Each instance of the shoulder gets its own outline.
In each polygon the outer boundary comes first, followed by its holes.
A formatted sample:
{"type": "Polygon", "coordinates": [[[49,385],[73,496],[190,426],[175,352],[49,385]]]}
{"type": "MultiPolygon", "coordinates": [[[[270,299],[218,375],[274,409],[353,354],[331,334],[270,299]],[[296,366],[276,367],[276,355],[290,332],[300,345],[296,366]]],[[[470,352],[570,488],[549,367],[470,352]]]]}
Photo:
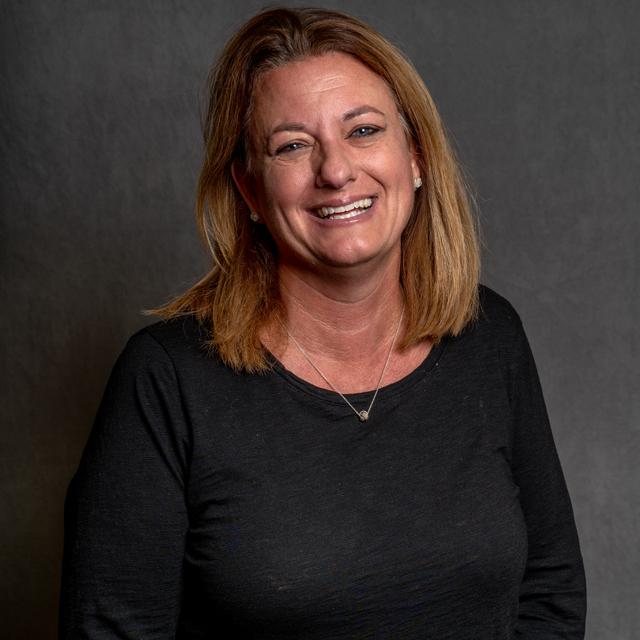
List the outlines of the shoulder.
{"type": "Polygon", "coordinates": [[[489,348],[497,354],[503,370],[508,378],[518,377],[522,371],[536,369],[528,339],[519,314],[508,300],[487,287],[480,285],[480,308],[474,331],[489,348]]]}
{"type": "Polygon", "coordinates": [[[528,358],[529,347],[525,332],[519,315],[514,307],[507,299],[488,287],[479,285],[479,307],[477,316],[453,342],[461,348],[467,355],[471,353],[486,362],[496,362],[502,369],[511,367],[524,357],[528,358]]]}
{"type": "Polygon", "coordinates": [[[507,299],[488,287],[479,285],[479,309],[477,318],[472,324],[472,330],[484,336],[503,344],[520,340],[524,333],[520,316],[514,307],[507,299]]]}
{"type": "Polygon", "coordinates": [[[495,326],[515,324],[521,324],[519,315],[513,306],[507,299],[490,288],[481,284],[479,287],[479,312],[478,321],[490,323],[495,326]]]}
{"type": "Polygon", "coordinates": [[[161,377],[167,380],[180,377],[180,371],[193,369],[197,363],[222,366],[220,362],[207,346],[208,331],[192,316],[185,316],[163,321],[159,321],[142,328],[129,338],[114,367],[114,375],[138,378],[161,377]]]}
{"type": "Polygon", "coordinates": [[[208,332],[191,314],[180,317],[159,321],[144,327],[130,337],[123,353],[144,357],[162,358],[164,353],[165,358],[173,359],[188,356],[208,356],[209,352],[207,348],[208,332]]]}

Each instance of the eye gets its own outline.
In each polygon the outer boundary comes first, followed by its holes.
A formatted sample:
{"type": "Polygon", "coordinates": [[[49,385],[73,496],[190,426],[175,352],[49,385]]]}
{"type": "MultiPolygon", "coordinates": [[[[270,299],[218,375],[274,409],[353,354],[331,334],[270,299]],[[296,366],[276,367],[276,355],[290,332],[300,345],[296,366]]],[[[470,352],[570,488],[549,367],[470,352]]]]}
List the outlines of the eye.
{"type": "Polygon", "coordinates": [[[353,131],[351,132],[350,137],[357,138],[361,138],[370,136],[378,133],[381,129],[377,127],[366,125],[368,126],[362,126],[358,127],[353,131]]]}
{"type": "Polygon", "coordinates": [[[280,147],[276,150],[276,155],[280,155],[297,151],[305,146],[305,144],[301,142],[292,142],[284,145],[280,147]]]}

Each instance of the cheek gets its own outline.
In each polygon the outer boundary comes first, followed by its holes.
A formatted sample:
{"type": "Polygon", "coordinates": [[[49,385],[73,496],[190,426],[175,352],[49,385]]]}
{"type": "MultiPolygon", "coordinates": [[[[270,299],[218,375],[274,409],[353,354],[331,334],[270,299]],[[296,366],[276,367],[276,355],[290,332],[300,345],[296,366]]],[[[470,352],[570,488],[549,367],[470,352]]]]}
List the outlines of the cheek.
{"type": "Polygon", "coordinates": [[[300,164],[274,167],[265,172],[262,182],[262,189],[265,204],[269,209],[277,210],[299,205],[309,183],[308,169],[300,164]]]}
{"type": "Polygon", "coordinates": [[[412,158],[407,148],[396,144],[384,149],[372,150],[366,159],[366,165],[369,169],[370,173],[377,174],[380,180],[396,188],[401,188],[405,182],[412,182],[413,176],[412,168],[411,164],[412,158]]]}

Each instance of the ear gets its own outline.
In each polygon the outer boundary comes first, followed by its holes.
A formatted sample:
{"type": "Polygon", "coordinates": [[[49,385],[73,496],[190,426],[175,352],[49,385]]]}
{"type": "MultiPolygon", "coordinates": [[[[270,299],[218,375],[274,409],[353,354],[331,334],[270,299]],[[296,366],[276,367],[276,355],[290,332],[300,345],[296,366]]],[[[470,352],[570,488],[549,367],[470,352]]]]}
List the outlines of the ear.
{"type": "Polygon", "coordinates": [[[421,177],[421,173],[420,166],[418,162],[418,155],[415,149],[415,145],[411,139],[409,141],[409,152],[411,156],[411,164],[412,174],[414,179],[420,177],[421,177]]]}
{"type": "Polygon", "coordinates": [[[255,178],[248,173],[243,165],[239,161],[234,161],[231,166],[231,172],[233,180],[237,188],[246,204],[251,211],[258,211],[258,202],[255,184],[255,178]]]}

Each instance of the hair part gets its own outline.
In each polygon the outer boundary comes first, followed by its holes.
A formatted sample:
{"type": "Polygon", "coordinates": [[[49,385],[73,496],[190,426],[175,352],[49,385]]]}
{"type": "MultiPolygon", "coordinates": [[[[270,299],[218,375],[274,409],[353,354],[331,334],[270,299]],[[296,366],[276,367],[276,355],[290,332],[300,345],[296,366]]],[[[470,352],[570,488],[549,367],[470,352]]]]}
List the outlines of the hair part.
{"type": "Polygon", "coordinates": [[[414,148],[424,186],[416,192],[414,210],[402,236],[401,284],[405,298],[406,330],[400,342],[402,349],[428,337],[436,341],[446,334],[458,334],[478,313],[479,252],[476,227],[460,171],[433,100],[416,70],[401,52],[371,27],[352,17],[338,12],[311,8],[274,8],[255,15],[230,39],[208,79],[209,101],[204,124],[205,158],[197,186],[196,213],[199,230],[212,259],[211,270],[188,291],[155,312],[166,318],[193,313],[209,330],[209,345],[225,364],[238,371],[263,372],[269,367],[259,336],[262,328],[277,313],[283,313],[277,278],[277,250],[265,226],[250,223],[248,208],[235,185],[230,171],[233,164],[252,174],[254,168],[253,105],[256,86],[265,72],[308,57],[340,52],[358,59],[386,82],[396,101],[403,125],[414,148]]]}

